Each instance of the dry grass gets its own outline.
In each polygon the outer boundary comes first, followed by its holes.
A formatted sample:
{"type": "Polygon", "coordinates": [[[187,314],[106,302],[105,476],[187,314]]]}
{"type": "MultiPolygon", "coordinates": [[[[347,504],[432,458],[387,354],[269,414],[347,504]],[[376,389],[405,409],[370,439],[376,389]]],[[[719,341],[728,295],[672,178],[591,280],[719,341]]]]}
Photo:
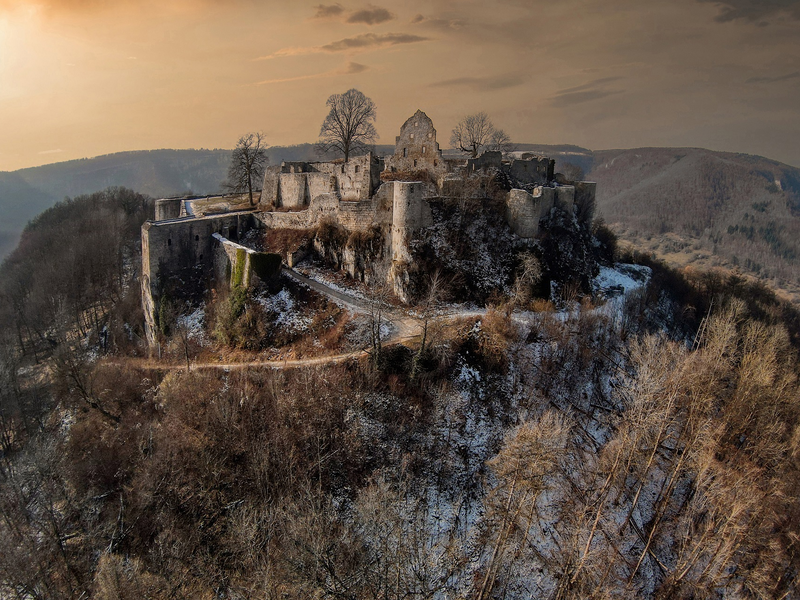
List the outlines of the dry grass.
{"type": "Polygon", "coordinates": [[[311,242],[315,233],[313,229],[290,229],[283,228],[279,229],[268,229],[264,235],[263,242],[265,251],[282,253],[287,252],[293,252],[311,242]]]}

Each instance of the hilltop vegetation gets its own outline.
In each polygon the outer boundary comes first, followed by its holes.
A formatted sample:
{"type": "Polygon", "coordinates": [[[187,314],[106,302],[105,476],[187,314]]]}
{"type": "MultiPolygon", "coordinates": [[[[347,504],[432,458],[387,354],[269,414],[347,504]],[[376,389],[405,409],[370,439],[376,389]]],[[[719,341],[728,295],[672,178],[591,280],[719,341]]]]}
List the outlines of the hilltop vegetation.
{"type": "MultiPolygon", "coordinates": [[[[677,272],[639,256],[653,271],[646,288],[606,303],[598,296],[575,296],[559,314],[545,301],[525,305],[540,310],[512,319],[509,299],[495,293],[496,309],[450,323],[432,315],[426,357],[418,362],[414,347],[384,347],[380,359],[294,369],[154,370],[135,358],[144,352],[138,303],[138,226],[151,209],[148,199],[127,190],[111,190],[61,204],[40,216],[24,235],[24,244],[0,270],[0,595],[21,598],[577,598],[596,597],[654,598],[791,597],[797,593],[800,528],[800,415],[797,350],[800,345],[799,315],[764,287],[717,274],[677,272]]],[[[484,235],[467,227],[461,235],[484,235]]]]}

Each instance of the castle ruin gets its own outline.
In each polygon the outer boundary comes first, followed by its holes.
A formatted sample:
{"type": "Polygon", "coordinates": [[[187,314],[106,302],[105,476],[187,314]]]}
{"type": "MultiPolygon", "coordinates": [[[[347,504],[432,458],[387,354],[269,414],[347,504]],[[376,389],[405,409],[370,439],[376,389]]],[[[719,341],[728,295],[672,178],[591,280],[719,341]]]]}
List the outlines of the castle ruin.
{"type": "MultiPolygon", "coordinates": [[[[210,278],[236,285],[246,284],[255,266],[275,262],[240,243],[250,232],[271,230],[310,230],[327,221],[352,232],[380,231],[387,276],[397,296],[406,302],[411,243],[418,231],[431,225],[431,200],[468,196],[482,197],[481,183],[492,177],[502,177],[506,184],[505,218],[513,233],[523,238],[536,238],[541,220],[556,206],[572,215],[575,207],[593,207],[596,187],[593,182],[568,182],[554,172],[554,159],[526,153],[505,160],[500,152],[487,151],[475,158],[444,158],[432,120],[420,109],[401,126],[393,155],[381,158],[371,153],[345,161],[313,162],[287,162],[266,168],[259,203],[253,208],[227,212],[224,199],[205,215],[188,200],[175,198],[157,199],[155,219],[142,225],[142,291],[148,341],[155,341],[159,300],[169,279],[190,292],[193,286],[202,286],[210,278]]],[[[345,252],[341,267],[353,276],[365,277],[356,252],[345,252]]],[[[282,260],[291,267],[297,257],[290,252],[283,253],[282,260]]],[[[581,218],[592,219],[591,211],[580,210],[581,218]]]]}

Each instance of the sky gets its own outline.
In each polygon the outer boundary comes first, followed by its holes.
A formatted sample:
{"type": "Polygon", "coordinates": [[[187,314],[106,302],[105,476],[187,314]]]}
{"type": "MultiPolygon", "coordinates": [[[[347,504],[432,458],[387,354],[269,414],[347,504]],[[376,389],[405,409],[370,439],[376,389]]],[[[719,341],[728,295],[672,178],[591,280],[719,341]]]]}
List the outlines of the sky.
{"type": "Polygon", "coordinates": [[[518,143],[574,144],[593,149],[653,146],[691,146],[761,155],[800,167],[800,0],[430,0],[321,2],[247,0],[0,0],[0,171],[129,150],[165,148],[232,148],[241,134],[262,130],[271,146],[317,141],[329,96],[356,87],[376,103],[379,143],[392,144],[403,121],[420,108],[433,119],[442,148],[449,146],[449,133],[460,117],[483,110],[518,143]]]}

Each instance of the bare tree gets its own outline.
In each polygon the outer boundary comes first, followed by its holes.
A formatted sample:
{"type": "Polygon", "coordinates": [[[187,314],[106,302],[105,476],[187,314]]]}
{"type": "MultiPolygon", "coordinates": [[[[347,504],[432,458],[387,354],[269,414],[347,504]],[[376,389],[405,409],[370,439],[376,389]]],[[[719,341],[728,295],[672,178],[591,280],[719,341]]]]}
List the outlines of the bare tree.
{"type": "Polygon", "coordinates": [[[470,154],[474,159],[482,148],[488,147],[493,150],[509,152],[512,148],[509,136],[502,130],[496,129],[488,115],[482,111],[481,112],[463,117],[452,131],[450,142],[452,146],[462,152],[470,154]]]}
{"type": "Polygon", "coordinates": [[[248,193],[250,205],[254,205],[253,191],[262,179],[267,162],[265,136],[260,132],[246,134],[240,137],[235,148],[232,153],[227,180],[224,185],[226,189],[234,193],[248,193]]]}
{"type": "Polygon", "coordinates": [[[532,252],[524,252],[521,257],[521,261],[513,287],[513,304],[517,306],[522,306],[530,300],[532,287],[540,282],[543,274],[541,262],[532,252]]]}
{"type": "Polygon", "coordinates": [[[428,348],[430,327],[431,321],[437,317],[439,313],[440,306],[445,296],[447,289],[449,283],[439,270],[435,270],[429,277],[427,291],[419,303],[418,308],[423,325],[420,346],[413,358],[412,362],[411,379],[414,380],[421,374],[421,362],[428,348]]]}
{"type": "Polygon", "coordinates": [[[318,145],[320,152],[326,152],[334,150],[343,154],[346,163],[352,153],[362,149],[376,141],[377,133],[373,123],[376,118],[376,104],[357,89],[351,89],[343,94],[334,94],[329,97],[326,104],[331,108],[322,125],[318,145]]]}
{"type": "Polygon", "coordinates": [[[510,136],[502,129],[496,129],[491,136],[488,148],[493,151],[499,151],[505,154],[516,150],[516,145],[512,143],[510,136]]]}
{"type": "Polygon", "coordinates": [[[378,362],[382,351],[381,329],[385,320],[384,313],[388,307],[388,303],[392,294],[392,289],[387,280],[387,266],[383,263],[373,263],[369,268],[370,273],[368,298],[369,302],[371,339],[373,361],[378,362]]]}

